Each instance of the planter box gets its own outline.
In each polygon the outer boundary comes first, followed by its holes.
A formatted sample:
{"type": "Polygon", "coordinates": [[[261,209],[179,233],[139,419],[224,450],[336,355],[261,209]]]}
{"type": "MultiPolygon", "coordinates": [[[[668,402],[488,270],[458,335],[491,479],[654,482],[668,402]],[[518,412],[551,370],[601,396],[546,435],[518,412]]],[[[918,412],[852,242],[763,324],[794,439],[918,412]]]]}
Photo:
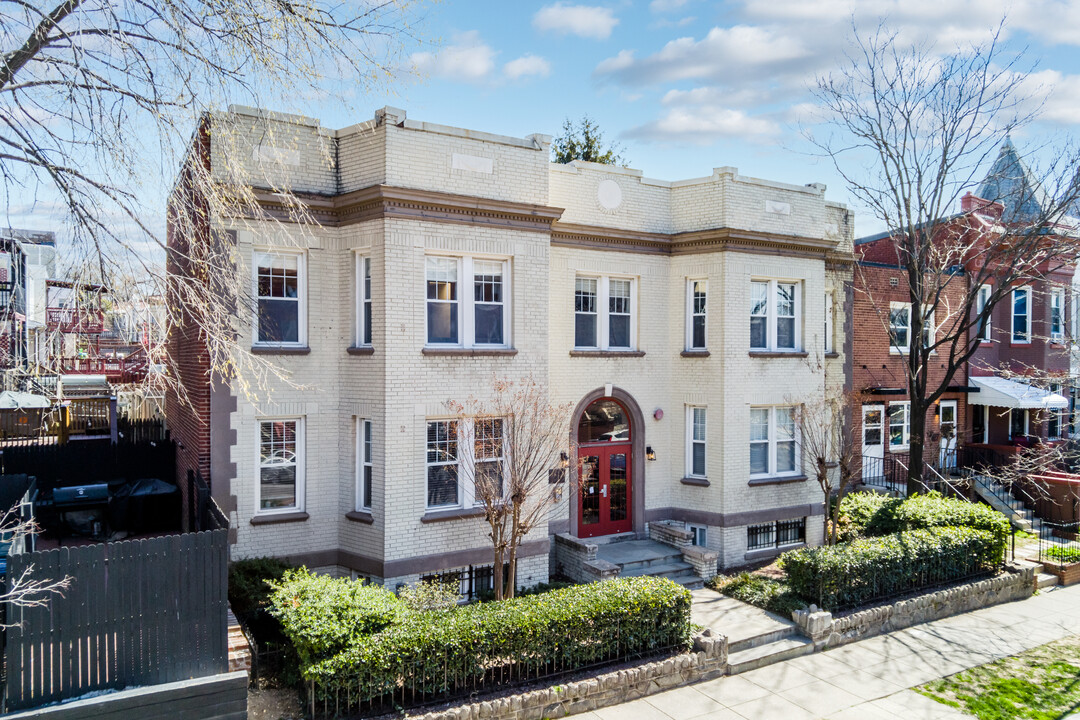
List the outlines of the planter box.
{"type": "Polygon", "coordinates": [[[1057,576],[1061,585],[1066,586],[1072,585],[1080,582],[1080,563],[1071,563],[1066,565],[1044,564],[1044,572],[1057,576]]]}

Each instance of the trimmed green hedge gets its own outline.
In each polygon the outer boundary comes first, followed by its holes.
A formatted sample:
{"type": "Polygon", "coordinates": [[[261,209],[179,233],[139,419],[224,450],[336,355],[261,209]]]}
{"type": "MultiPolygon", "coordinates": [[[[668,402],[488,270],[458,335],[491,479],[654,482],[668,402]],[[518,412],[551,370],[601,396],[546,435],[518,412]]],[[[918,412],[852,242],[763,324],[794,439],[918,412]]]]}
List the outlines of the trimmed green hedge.
{"type": "Polygon", "coordinates": [[[1004,543],[991,532],[965,527],[940,527],[907,531],[883,537],[867,538],[840,545],[795,550],[784,554],[779,561],[787,574],[788,584],[795,594],[829,610],[856,606],[877,599],[940,583],[947,582],[999,567],[1004,558],[1004,543]]]}
{"type": "Polygon", "coordinates": [[[849,524],[861,534],[869,523],[874,515],[885,506],[889,504],[897,504],[903,501],[881,493],[864,491],[848,493],[840,501],[840,516],[842,520],[846,519],[849,524]]]}
{"type": "Polygon", "coordinates": [[[1010,529],[1010,524],[1003,514],[986,505],[942,496],[938,493],[933,492],[923,495],[914,495],[904,500],[885,503],[870,517],[865,529],[867,535],[878,536],[911,530],[955,526],[982,530],[990,533],[1000,545],[1003,558],[1010,529]]]}
{"type": "Polygon", "coordinates": [[[335,590],[330,597],[317,599],[312,596],[313,581],[297,573],[288,578],[273,594],[274,611],[295,643],[313,649],[312,638],[331,638],[320,647],[341,647],[339,652],[317,658],[310,652],[301,666],[302,676],[313,683],[317,698],[336,696],[362,702],[393,694],[432,696],[482,684],[494,674],[508,673],[522,679],[675,646],[687,646],[691,637],[689,590],[662,578],[634,577],[572,587],[506,601],[469,605],[442,612],[400,612],[380,630],[370,632],[355,624],[345,643],[341,634],[328,632],[331,617],[352,616],[353,610],[333,606],[346,600],[348,592],[335,590]]]}
{"type": "Polygon", "coordinates": [[[786,618],[790,618],[793,611],[807,607],[807,603],[794,593],[786,582],[745,572],[732,577],[718,575],[706,583],[708,587],[727,596],[758,607],[786,618]]]}
{"type": "Polygon", "coordinates": [[[301,662],[301,671],[306,666],[342,652],[355,642],[357,638],[378,633],[407,613],[405,606],[393,593],[379,586],[353,580],[312,573],[303,568],[286,572],[278,585],[272,583],[271,612],[281,623],[283,631],[297,651],[301,662]]]}

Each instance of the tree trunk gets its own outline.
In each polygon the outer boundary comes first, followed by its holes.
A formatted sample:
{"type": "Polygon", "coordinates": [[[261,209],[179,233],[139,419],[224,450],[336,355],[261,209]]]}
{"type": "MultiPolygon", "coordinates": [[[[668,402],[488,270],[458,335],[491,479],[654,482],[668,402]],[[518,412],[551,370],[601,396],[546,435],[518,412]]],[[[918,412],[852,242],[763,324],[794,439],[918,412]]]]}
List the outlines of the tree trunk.
{"type": "Polygon", "coordinates": [[[926,406],[913,395],[910,406],[910,414],[909,463],[907,481],[907,493],[909,497],[923,491],[925,434],[926,428],[926,406]]]}

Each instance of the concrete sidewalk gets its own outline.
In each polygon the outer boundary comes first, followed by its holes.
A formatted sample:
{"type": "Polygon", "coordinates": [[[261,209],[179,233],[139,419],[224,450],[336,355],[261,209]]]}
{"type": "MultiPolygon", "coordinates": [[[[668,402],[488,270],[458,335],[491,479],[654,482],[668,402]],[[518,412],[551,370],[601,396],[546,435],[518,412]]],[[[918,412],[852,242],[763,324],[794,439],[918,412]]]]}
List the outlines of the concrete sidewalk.
{"type": "Polygon", "coordinates": [[[1080,585],[1069,588],[1055,588],[1026,600],[1000,605],[891,633],[824,652],[800,657],[737,675],[679,688],[628,703],[574,716],[582,720],[772,720],[807,720],[819,717],[834,720],[877,720],[887,718],[930,720],[973,717],[924,697],[909,688],[1080,632],[1080,585]]]}

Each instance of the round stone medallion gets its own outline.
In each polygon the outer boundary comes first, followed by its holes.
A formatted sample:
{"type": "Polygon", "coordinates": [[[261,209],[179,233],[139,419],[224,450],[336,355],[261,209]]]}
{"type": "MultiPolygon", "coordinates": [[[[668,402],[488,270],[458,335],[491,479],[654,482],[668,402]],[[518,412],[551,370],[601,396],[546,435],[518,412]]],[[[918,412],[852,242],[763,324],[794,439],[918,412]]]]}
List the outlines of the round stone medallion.
{"type": "Polygon", "coordinates": [[[604,179],[599,182],[597,186],[597,202],[601,209],[610,212],[617,210],[621,206],[623,199],[623,195],[621,187],[616,181],[609,179],[604,179]]]}

